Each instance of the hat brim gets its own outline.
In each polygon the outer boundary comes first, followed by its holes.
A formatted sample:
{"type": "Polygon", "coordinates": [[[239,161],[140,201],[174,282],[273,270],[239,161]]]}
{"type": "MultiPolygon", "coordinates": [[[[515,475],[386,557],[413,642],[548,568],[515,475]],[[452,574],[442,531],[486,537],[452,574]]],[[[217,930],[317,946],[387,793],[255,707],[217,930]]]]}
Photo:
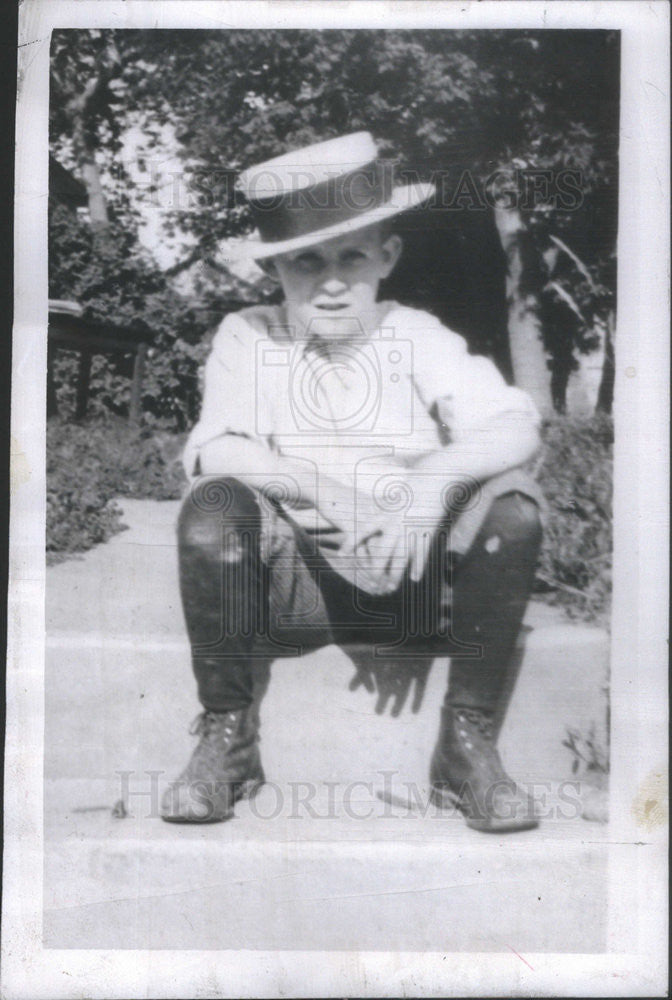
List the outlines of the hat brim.
{"type": "Polygon", "coordinates": [[[416,207],[429,199],[436,192],[433,184],[414,184],[395,188],[388,202],[369,211],[353,217],[336,225],[314,231],[288,240],[271,242],[261,240],[256,231],[240,242],[227,242],[221,245],[218,256],[235,260],[261,260],[276,256],[330,240],[350,232],[359,230],[382,222],[398,214],[416,207]]]}

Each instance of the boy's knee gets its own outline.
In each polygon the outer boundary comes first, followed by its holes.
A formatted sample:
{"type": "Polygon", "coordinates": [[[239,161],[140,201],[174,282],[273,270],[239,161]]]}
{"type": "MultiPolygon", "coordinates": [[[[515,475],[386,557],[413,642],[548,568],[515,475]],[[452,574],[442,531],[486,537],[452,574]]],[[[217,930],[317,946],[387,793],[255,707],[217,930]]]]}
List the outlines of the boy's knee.
{"type": "Polygon", "coordinates": [[[219,477],[200,480],[195,484],[183,503],[178,520],[178,541],[180,545],[218,551],[221,547],[223,538],[229,535],[258,530],[260,526],[260,512],[254,493],[240,481],[232,478],[219,477]]]}
{"type": "Polygon", "coordinates": [[[512,492],[494,500],[487,522],[487,529],[489,533],[500,535],[509,542],[536,541],[541,540],[542,530],[541,519],[538,505],[534,500],[519,492],[512,492]]]}

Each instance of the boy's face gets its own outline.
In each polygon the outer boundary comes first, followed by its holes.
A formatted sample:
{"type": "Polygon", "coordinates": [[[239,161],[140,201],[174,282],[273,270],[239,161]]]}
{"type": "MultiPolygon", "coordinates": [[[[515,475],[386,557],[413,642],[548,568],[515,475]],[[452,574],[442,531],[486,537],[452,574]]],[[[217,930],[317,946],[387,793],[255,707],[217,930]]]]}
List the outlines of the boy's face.
{"type": "Polygon", "coordinates": [[[284,290],[290,323],[296,327],[299,337],[308,332],[326,340],[343,340],[372,332],[378,324],[377,294],[380,281],[391,273],[401,253],[401,238],[395,235],[384,237],[380,226],[374,226],[274,258],[273,265],[284,290]]]}

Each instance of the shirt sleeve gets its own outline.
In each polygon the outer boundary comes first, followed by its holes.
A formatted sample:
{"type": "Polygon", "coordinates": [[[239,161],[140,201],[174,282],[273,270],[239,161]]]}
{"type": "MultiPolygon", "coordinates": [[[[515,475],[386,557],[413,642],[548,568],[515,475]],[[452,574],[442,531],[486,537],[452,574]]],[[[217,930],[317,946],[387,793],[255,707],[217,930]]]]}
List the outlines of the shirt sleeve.
{"type": "Polygon", "coordinates": [[[442,326],[434,317],[424,314],[427,318],[427,328],[415,338],[414,362],[414,379],[416,387],[428,409],[435,406],[441,421],[446,427],[452,442],[463,441],[484,430],[504,414],[517,416],[523,425],[539,425],[540,417],[530,397],[522,390],[508,385],[492,361],[485,357],[469,354],[465,339],[442,326]]]}
{"type": "Polygon", "coordinates": [[[198,455],[204,444],[229,433],[256,439],[258,426],[255,355],[257,338],[253,329],[241,313],[229,314],[221,324],[213,340],[211,352],[205,365],[203,398],[200,417],[189,436],[183,457],[183,462],[187,476],[198,475],[198,455]]]}

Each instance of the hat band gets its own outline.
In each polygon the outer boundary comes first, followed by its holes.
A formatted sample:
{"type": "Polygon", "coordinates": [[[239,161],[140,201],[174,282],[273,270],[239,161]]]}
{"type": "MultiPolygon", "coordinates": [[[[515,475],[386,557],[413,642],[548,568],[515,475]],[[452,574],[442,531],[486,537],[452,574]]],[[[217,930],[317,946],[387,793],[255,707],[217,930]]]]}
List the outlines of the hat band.
{"type": "MultiPolygon", "coordinates": [[[[250,204],[255,224],[264,243],[279,242],[304,236],[356,218],[382,205],[390,199],[393,189],[393,173],[378,161],[373,161],[348,173],[341,173],[321,182],[267,198],[250,198],[250,204]]],[[[301,171],[297,170],[297,179],[301,179],[301,171]]]]}

